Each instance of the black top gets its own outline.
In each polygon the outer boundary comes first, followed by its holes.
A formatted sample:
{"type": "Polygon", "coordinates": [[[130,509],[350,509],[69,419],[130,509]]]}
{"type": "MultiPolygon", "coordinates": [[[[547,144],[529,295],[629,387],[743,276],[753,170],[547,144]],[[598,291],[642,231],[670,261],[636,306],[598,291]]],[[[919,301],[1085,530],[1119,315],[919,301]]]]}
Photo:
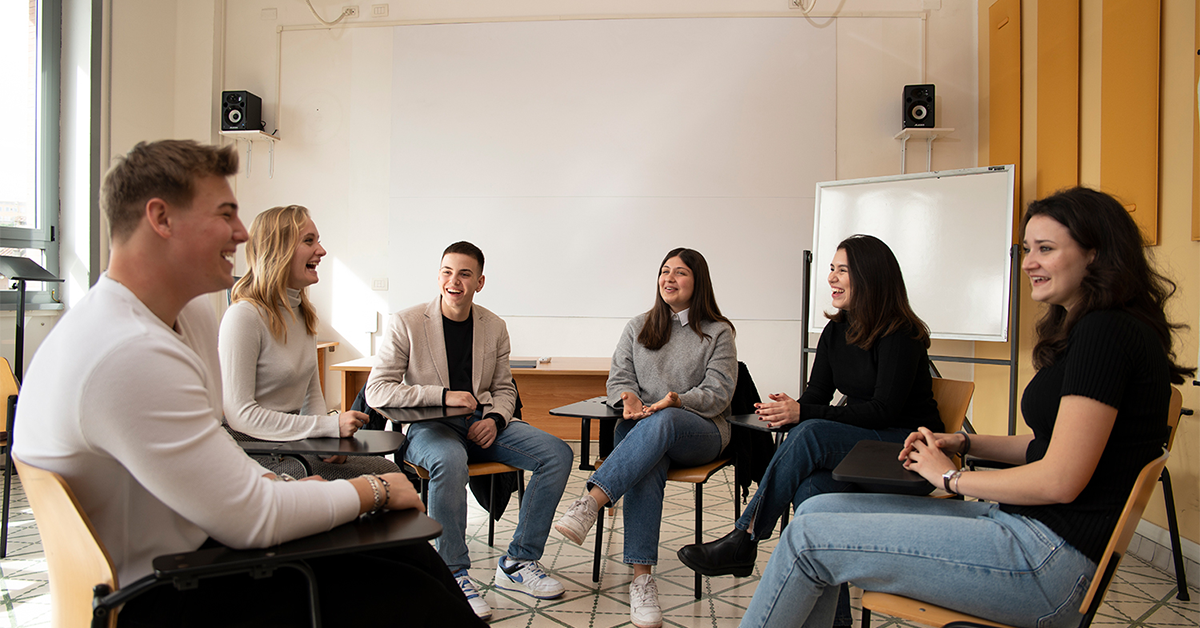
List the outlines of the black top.
{"type": "Polygon", "coordinates": [[[458,391],[473,392],[472,375],[473,316],[469,316],[462,322],[453,321],[443,315],[443,329],[447,358],[449,383],[449,390],[458,391]]]}
{"type": "Polygon", "coordinates": [[[1170,399],[1169,359],[1153,330],[1130,314],[1115,309],[1088,313],[1072,328],[1066,349],[1052,366],[1039,370],[1025,390],[1020,404],[1023,415],[1034,436],[1026,451],[1026,462],[1043,459],[1052,435],[1061,398],[1070,394],[1087,397],[1119,410],[1107,443],[1089,483],[1072,503],[1034,506],[1000,505],[1004,511],[1038,519],[1091,560],[1098,563],[1141,468],[1161,454],[1169,432],[1166,422],[1170,399]]]}
{"type": "Polygon", "coordinates": [[[800,399],[802,419],[821,418],[870,429],[904,428],[914,430],[922,425],[938,433],[944,429],[932,393],[932,385],[927,350],[921,342],[913,338],[913,329],[905,328],[877,339],[868,351],[845,342],[849,324],[830,321],[822,332],[808,386],[800,399]],[[836,389],[847,396],[847,404],[843,406],[829,406],[836,389]]]}

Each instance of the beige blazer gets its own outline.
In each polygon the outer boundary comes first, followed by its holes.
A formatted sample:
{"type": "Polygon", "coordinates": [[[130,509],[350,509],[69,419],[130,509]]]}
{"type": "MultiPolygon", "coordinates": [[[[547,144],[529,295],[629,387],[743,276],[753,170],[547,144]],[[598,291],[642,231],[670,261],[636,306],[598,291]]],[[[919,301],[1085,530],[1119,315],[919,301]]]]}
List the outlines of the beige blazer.
{"type": "MultiPolygon", "coordinates": [[[[379,365],[371,369],[366,388],[366,400],[371,407],[410,407],[442,405],[444,392],[449,386],[448,366],[439,296],[429,304],[415,306],[389,316],[386,328],[377,351],[379,365]]],[[[473,327],[472,364],[472,390],[484,415],[494,412],[502,416],[506,424],[511,421],[516,401],[516,391],[509,366],[510,342],[504,320],[475,303],[472,307],[473,327]]]]}

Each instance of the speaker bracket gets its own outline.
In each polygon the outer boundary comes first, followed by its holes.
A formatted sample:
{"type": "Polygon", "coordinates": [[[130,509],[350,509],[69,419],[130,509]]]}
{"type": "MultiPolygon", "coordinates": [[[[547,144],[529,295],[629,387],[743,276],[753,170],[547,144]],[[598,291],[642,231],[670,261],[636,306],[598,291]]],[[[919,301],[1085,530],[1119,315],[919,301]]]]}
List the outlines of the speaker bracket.
{"type": "Polygon", "coordinates": [[[954,131],[954,128],[905,128],[895,135],[894,139],[901,141],[901,170],[900,174],[906,174],[906,147],[908,139],[925,139],[927,146],[927,172],[931,171],[932,147],[933,141],[954,131]]]}
{"type": "Polygon", "coordinates": [[[251,170],[253,142],[257,140],[267,141],[269,145],[269,169],[268,174],[269,178],[273,178],[274,144],[280,140],[279,136],[270,134],[263,131],[245,130],[247,131],[232,131],[222,130],[219,134],[234,138],[235,142],[243,140],[246,142],[246,178],[250,177],[251,170]]]}

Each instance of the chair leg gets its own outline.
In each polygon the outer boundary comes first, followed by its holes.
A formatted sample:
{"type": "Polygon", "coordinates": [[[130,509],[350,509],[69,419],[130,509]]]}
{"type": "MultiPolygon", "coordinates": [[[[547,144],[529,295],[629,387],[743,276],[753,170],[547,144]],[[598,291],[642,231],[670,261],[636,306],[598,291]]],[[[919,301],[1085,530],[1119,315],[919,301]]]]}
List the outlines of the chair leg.
{"type": "Polygon", "coordinates": [[[0,521],[0,558],[5,558],[7,554],[8,529],[10,509],[10,497],[12,474],[12,457],[13,435],[17,396],[9,395],[7,402],[6,434],[4,479],[3,500],[3,512],[0,521]]]}
{"type": "Polygon", "coordinates": [[[494,507],[496,498],[495,489],[495,482],[496,474],[489,475],[489,506],[486,512],[488,522],[488,545],[494,548],[494,526],[495,520],[490,510],[494,507]]]}
{"type": "Polygon", "coordinates": [[[429,479],[420,479],[420,492],[422,503],[428,507],[428,501],[429,479]]]}
{"type": "Polygon", "coordinates": [[[870,628],[871,620],[871,613],[869,609],[863,608],[861,614],[861,621],[860,628],[870,628]]]}
{"type": "Polygon", "coordinates": [[[605,508],[601,508],[600,512],[597,515],[594,553],[593,562],[593,582],[599,582],[600,578],[600,571],[601,555],[603,543],[603,533],[605,516],[606,516],[605,508]]]}
{"type": "Polygon", "coordinates": [[[525,485],[523,471],[519,470],[518,473],[518,504],[519,506],[523,505],[523,498],[525,490],[525,485]]]}
{"type": "MultiPolygon", "coordinates": [[[[703,543],[703,484],[699,483],[695,485],[695,542],[698,545],[703,543]]],[[[699,572],[694,572],[694,596],[698,601],[702,596],[702,579],[699,572]]]]}
{"type": "MultiPolygon", "coordinates": [[[[1181,601],[1190,601],[1190,596],[1186,579],[1184,560],[1182,552],[1172,488],[1169,471],[1164,467],[1160,476],[1160,482],[1162,483],[1169,527],[1169,532],[1172,544],[1173,556],[1177,586],[1177,599],[1181,601]]],[[[7,485],[6,483],[5,504],[7,509],[7,485]]]]}

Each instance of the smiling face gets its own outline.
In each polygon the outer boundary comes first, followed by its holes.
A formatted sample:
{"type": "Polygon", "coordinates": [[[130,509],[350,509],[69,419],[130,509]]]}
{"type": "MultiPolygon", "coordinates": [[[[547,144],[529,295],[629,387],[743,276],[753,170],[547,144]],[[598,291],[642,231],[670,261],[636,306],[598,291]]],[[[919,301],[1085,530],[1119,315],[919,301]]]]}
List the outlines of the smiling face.
{"type": "Polygon", "coordinates": [[[1083,278],[1088,274],[1088,265],[1095,259],[1095,250],[1084,250],[1071,236],[1067,228],[1055,220],[1041,214],[1030,218],[1026,226],[1023,246],[1025,254],[1021,269],[1031,278],[1032,298],[1037,301],[1061,306],[1069,310],[1080,298],[1083,278]]]}
{"type": "Polygon", "coordinates": [[[832,305],[841,310],[848,310],[851,304],[852,290],[852,285],[847,255],[845,249],[838,249],[831,263],[828,280],[832,293],[832,305]]]}
{"type": "Polygon", "coordinates": [[[176,238],[178,255],[174,261],[187,270],[187,288],[196,295],[228,289],[233,285],[234,258],[237,246],[248,239],[247,230],[239,218],[237,202],[226,179],[220,176],[212,175],[195,180],[195,193],[190,207],[174,209],[171,215],[172,238],[176,238]]]}
{"type": "Polygon", "coordinates": [[[661,268],[658,283],[660,296],[673,312],[677,313],[690,307],[693,291],[693,272],[680,257],[676,256],[668,259],[661,268]]]}
{"type": "Polygon", "coordinates": [[[480,271],[478,261],[471,256],[459,253],[448,253],[443,256],[438,278],[443,313],[453,320],[464,320],[473,302],[474,295],[483,288],[485,278],[480,271]]]}
{"type": "Polygon", "coordinates": [[[326,255],[326,251],[320,243],[320,236],[311,218],[306,218],[305,223],[301,228],[295,250],[289,266],[288,288],[300,289],[319,282],[317,268],[322,258],[326,255]]]}

